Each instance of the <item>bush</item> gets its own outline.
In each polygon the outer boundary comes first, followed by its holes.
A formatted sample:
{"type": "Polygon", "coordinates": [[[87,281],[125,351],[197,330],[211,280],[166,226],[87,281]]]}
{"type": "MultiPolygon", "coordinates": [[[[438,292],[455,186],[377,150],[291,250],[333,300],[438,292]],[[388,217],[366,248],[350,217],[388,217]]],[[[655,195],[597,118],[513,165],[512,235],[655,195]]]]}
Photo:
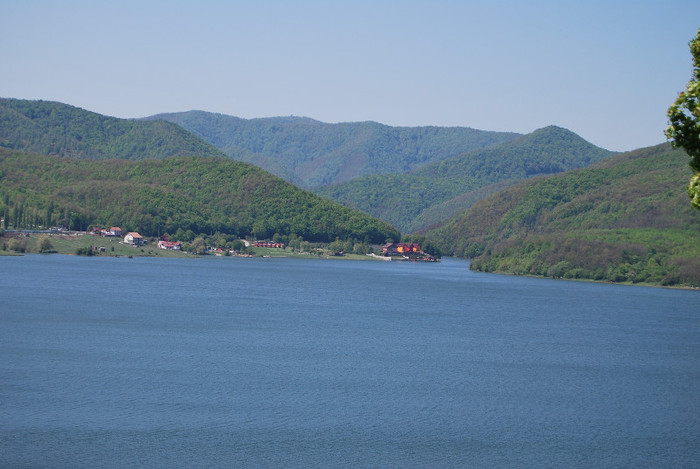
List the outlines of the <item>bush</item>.
{"type": "Polygon", "coordinates": [[[548,277],[556,278],[560,278],[564,277],[567,272],[571,269],[571,264],[566,261],[562,261],[548,269],[547,274],[548,277]]]}
{"type": "Polygon", "coordinates": [[[18,238],[12,238],[10,241],[8,246],[11,251],[23,253],[26,251],[26,241],[22,239],[18,238]]]}
{"type": "Polygon", "coordinates": [[[47,253],[52,251],[53,250],[53,246],[49,237],[47,236],[42,236],[39,240],[38,244],[40,253],[47,253]]]}
{"type": "Polygon", "coordinates": [[[94,254],[93,250],[91,246],[88,246],[76,249],[76,255],[83,256],[93,256],[94,254]]]}

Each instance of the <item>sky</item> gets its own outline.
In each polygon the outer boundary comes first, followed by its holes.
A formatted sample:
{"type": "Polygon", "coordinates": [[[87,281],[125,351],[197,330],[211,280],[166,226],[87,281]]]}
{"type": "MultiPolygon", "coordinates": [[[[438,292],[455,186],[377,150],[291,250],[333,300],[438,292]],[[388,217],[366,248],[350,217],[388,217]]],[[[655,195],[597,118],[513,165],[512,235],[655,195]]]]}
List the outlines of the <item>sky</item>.
{"type": "Polygon", "coordinates": [[[594,144],[610,150],[625,151],[665,142],[666,110],[691,78],[692,59],[687,45],[700,27],[700,0],[572,1],[500,1],[496,0],[364,1],[301,0],[271,1],[211,1],[0,0],[0,97],[57,101],[118,118],[138,118],[166,112],[200,110],[242,117],[305,116],[327,123],[373,121],[393,126],[455,126],[525,133],[553,124],[568,129],[594,144]]]}

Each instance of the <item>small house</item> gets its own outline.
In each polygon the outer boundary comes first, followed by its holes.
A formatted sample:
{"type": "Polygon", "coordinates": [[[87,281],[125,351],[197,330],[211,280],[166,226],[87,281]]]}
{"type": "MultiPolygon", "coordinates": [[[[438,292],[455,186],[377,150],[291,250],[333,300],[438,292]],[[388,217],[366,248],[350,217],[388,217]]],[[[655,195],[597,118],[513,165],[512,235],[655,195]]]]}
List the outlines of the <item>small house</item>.
{"type": "Polygon", "coordinates": [[[180,242],[176,242],[161,240],[159,240],[158,245],[159,248],[167,250],[181,250],[181,244],[180,242]]]}
{"type": "Polygon", "coordinates": [[[397,245],[393,243],[386,243],[386,244],[382,246],[382,252],[384,256],[393,256],[398,254],[397,245]]]}
{"type": "Polygon", "coordinates": [[[110,228],[109,232],[110,232],[112,236],[119,237],[123,236],[122,235],[122,231],[120,227],[115,226],[111,227],[110,228]]]}
{"type": "Polygon", "coordinates": [[[131,245],[136,246],[140,246],[144,244],[145,244],[145,242],[142,236],[137,232],[129,232],[124,238],[124,242],[131,245]]]}

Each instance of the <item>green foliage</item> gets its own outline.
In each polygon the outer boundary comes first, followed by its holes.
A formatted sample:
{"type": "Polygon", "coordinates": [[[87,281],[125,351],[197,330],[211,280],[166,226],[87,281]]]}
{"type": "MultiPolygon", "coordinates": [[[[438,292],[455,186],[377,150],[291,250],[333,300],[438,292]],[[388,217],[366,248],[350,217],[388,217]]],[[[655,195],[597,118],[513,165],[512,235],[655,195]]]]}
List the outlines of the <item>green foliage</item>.
{"type": "Polygon", "coordinates": [[[241,237],[253,236],[267,240],[277,233],[286,235],[293,233],[308,241],[332,242],[337,236],[341,239],[355,239],[368,243],[382,243],[386,237],[399,237],[397,230],[387,224],[304,191],[254,166],[224,158],[179,157],[138,161],[116,160],[90,161],[28,154],[0,149],[0,198],[9,210],[10,226],[14,228],[35,228],[61,225],[74,229],[86,229],[91,226],[117,226],[149,236],[172,232],[180,241],[193,241],[196,234],[212,235],[217,232],[241,237]]]}
{"type": "Polygon", "coordinates": [[[248,120],[235,117],[198,111],[164,114],[152,117],[176,123],[225,152],[232,158],[257,165],[301,187],[311,188],[372,174],[404,173],[432,162],[471,151],[490,147],[517,137],[514,133],[491,132],[459,127],[392,127],[372,122],[328,124],[306,118],[292,117],[280,117],[248,120]]]}
{"type": "Polygon", "coordinates": [[[665,144],[618,155],[590,167],[554,176],[529,180],[486,198],[443,226],[427,234],[450,254],[472,258],[472,269],[555,277],[650,283],[668,285],[700,285],[700,213],[691,209],[678,185],[686,176],[685,153],[665,144]]]}
{"type": "Polygon", "coordinates": [[[696,233],[690,232],[670,232],[663,230],[622,229],[618,230],[598,230],[584,233],[529,235],[520,242],[514,240],[494,244],[488,254],[479,256],[472,261],[472,269],[490,272],[506,272],[521,275],[532,275],[571,279],[589,279],[602,281],[640,283],[663,285],[689,285],[700,286],[700,249],[691,241],[696,233]],[[678,249],[688,249],[688,256],[677,255],[678,249]]]}
{"type": "Polygon", "coordinates": [[[202,156],[225,156],[220,151],[176,125],[163,121],[145,121],[121,119],[105,116],[61,103],[0,98],[0,147],[26,151],[34,153],[86,159],[120,158],[129,159],[162,158],[173,156],[195,155],[202,156]]]}
{"type": "Polygon", "coordinates": [[[533,176],[563,172],[571,169],[583,167],[612,155],[609,151],[597,147],[587,142],[568,130],[551,126],[491,148],[473,152],[427,165],[408,174],[394,175],[373,175],[355,179],[346,183],[318,188],[316,192],[340,203],[357,209],[386,221],[406,232],[420,231],[428,226],[447,219],[469,207],[480,199],[508,185],[533,176]]]}
{"type": "Polygon", "coordinates": [[[206,246],[205,241],[203,237],[196,237],[192,242],[190,248],[190,252],[193,252],[194,254],[201,255],[205,254],[206,250],[206,246]]]}
{"type": "Polygon", "coordinates": [[[80,247],[76,249],[75,254],[79,256],[86,256],[90,257],[94,255],[94,250],[92,246],[83,246],[85,247],[80,247]]]}
{"type": "Polygon", "coordinates": [[[9,241],[8,245],[8,249],[15,252],[19,253],[23,253],[27,250],[27,245],[26,240],[25,240],[21,238],[13,238],[9,241]]]}
{"type": "Polygon", "coordinates": [[[687,192],[691,200],[691,204],[695,207],[700,209],[700,172],[692,177],[689,184],[687,188],[687,192]]]}
{"type": "Polygon", "coordinates": [[[691,158],[690,167],[700,173],[700,29],[698,29],[696,36],[689,44],[693,61],[693,76],[687,85],[685,92],[681,92],[678,98],[668,109],[669,125],[666,131],[667,136],[675,147],[684,148],[691,158]]]}
{"type": "Polygon", "coordinates": [[[696,36],[689,44],[693,61],[693,78],[688,82],[685,92],[681,92],[678,98],[668,109],[669,124],[665,133],[675,147],[684,149],[691,158],[690,165],[696,174],[688,187],[688,193],[691,198],[691,204],[696,208],[700,209],[700,87],[700,29],[698,29],[696,36]]]}
{"type": "Polygon", "coordinates": [[[53,249],[53,245],[51,242],[50,238],[47,236],[42,236],[39,240],[38,244],[39,244],[38,248],[40,253],[47,253],[52,251],[53,249]]]}

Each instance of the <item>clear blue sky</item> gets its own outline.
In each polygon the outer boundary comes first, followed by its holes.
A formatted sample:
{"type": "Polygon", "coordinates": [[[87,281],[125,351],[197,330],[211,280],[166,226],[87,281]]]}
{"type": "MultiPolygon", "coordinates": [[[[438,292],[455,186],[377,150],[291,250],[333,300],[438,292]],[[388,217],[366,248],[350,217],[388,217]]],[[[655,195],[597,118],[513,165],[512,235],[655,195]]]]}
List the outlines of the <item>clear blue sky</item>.
{"type": "Polygon", "coordinates": [[[550,124],[568,128],[595,144],[611,150],[629,150],[663,142],[667,108],[690,79],[692,66],[688,43],[700,26],[700,1],[659,0],[655,1],[468,1],[309,1],[104,1],[96,0],[70,1],[0,0],[0,97],[54,100],[115,117],[142,117],[159,113],[199,109],[247,118],[296,115],[328,122],[375,121],[394,126],[459,126],[526,133],[550,124]]]}

